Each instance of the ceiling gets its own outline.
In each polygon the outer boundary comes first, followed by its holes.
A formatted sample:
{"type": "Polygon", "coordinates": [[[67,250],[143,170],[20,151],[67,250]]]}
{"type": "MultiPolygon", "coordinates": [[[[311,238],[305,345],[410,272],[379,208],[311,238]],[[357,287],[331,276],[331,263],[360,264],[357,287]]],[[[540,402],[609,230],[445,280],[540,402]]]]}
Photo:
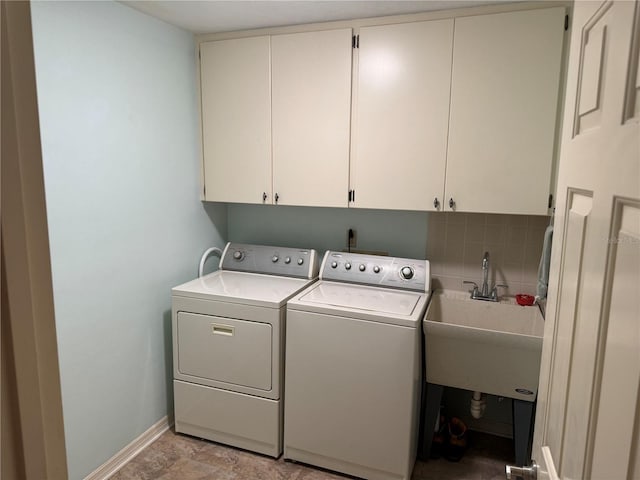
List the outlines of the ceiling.
{"type": "Polygon", "coordinates": [[[200,1],[186,0],[122,0],[123,3],[137,10],[194,33],[211,33],[279,26],[404,14],[490,4],[516,0],[420,0],[414,1],[394,0],[378,1],[364,0],[347,1],[335,0],[259,1],[229,0],[225,1],[217,0],[200,1]]]}

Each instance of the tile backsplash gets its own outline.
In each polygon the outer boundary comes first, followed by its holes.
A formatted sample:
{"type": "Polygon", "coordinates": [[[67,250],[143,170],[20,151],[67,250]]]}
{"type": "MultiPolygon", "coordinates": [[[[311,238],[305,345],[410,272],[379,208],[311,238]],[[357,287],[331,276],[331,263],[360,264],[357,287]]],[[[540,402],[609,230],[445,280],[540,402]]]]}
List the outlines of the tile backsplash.
{"type": "Polygon", "coordinates": [[[449,213],[429,213],[427,239],[427,258],[431,263],[433,283],[433,288],[443,288],[459,290],[469,290],[469,285],[462,285],[463,280],[473,281],[481,285],[482,279],[482,259],[485,251],[490,252],[490,268],[489,279],[490,287],[494,284],[506,284],[509,288],[500,293],[511,295],[519,293],[535,294],[539,261],[541,255],[545,229],[549,223],[549,217],[543,216],[449,213]]]}

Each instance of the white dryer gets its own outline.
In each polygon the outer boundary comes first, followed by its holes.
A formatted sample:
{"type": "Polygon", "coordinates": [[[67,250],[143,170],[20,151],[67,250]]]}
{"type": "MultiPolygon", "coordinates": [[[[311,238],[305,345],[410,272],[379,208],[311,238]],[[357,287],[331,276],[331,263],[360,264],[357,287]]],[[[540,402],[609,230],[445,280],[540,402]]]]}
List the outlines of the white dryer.
{"type": "Polygon", "coordinates": [[[417,453],[421,384],[421,321],[428,303],[430,287],[430,267],[428,261],[333,252],[327,252],[322,263],[319,281],[291,299],[287,306],[284,457],[360,477],[377,480],[410,479],[417,453]]]}
{"type": "Polygon", "coordinates": [[[228,243],[220,259],[220,270],[172,289],[172,314],[175,427],[176,431],[277,457],[282,453],[283,407],[284,331],[287,300],[314,281],[318,273],[318,260],[315,250],[228,243]]]}

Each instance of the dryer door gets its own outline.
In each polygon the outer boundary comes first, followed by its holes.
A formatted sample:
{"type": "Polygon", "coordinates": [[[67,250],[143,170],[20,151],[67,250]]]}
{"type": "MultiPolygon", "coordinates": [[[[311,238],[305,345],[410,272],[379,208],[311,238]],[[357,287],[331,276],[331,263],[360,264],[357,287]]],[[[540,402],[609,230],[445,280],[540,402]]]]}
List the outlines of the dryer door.
{"type": "Polygon", "coordinates": [[[208,384],[212,381],[227,383],[230,390],[234,390],[235,385],[269,391],[272,387],[272,324],[239,320],[207,315],[182,312],[177,313],[177,369],[180,374],[189,376],[191,381],[197,382],[202,379],[201,383],[208,384]]]}

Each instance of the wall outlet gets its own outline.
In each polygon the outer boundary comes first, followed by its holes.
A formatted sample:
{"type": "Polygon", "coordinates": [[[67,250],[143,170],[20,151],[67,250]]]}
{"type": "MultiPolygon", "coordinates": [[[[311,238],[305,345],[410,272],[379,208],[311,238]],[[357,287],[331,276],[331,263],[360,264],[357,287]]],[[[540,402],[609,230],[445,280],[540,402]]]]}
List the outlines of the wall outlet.
{"type": "Polygon", "coordinates": [[[348,231],[348,246],[351,248],[355,248],[357,245],[357,241],[356,230],[350,228],[348,231]]]}

